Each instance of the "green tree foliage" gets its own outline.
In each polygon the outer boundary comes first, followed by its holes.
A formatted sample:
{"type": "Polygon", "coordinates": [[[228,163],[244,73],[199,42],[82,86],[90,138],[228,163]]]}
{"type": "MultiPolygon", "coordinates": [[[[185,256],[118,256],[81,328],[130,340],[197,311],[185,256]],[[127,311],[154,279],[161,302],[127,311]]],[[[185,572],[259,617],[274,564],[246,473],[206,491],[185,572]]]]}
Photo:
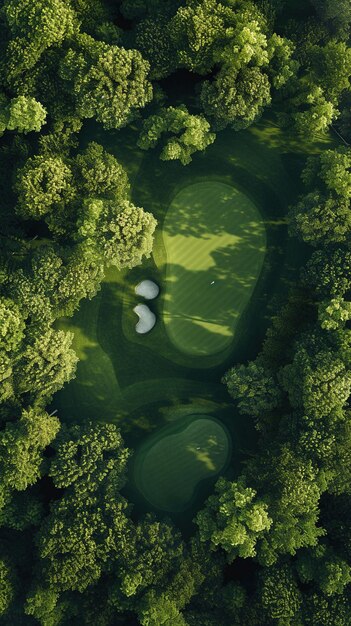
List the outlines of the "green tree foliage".
{"type": "Polygon", "coordinates": [[[62,44],[63,40],[72,36],[77,26],[76,18],[73,10],[70,5],[62,0],[37,0],[33,2],[29,0],[6,0],[2,10],[12,37],[7,48],[7,79],[12,85],[20,82],[20,77],[22,72],[31,68],[35,65],[44,51],[52,46],[62,44]]]}
{"type": "Polygon", "coordinates": [[[319,304],[318,309],[318,317],[321,327],[326,330],[337,330],[344,327],[346,323],[351,317],[351,302],[346,301],[340,297],[338,298],[334,298],[329,301],[324,301],[319,304]]]}
{"type": "Polygon", "coordinates": [[[46,121],[47,112],[40,102],[33,98],[21,95],[9,101],[5,98],[0,97],[0,134],[6,130],[17,131],[23,133],[27,133],[33,131],[39,132],[41,128],[46,121]]]}
{"type": "MultiPolygon", "coordinates": [[[[31,490],[27,488],[25,492],[21,491],[13,491],[11,495],[7,494],[6,503],[4,507],[0,512],[0,526],[18,531],[23,531],[31,527],[39,525],[44,515],[44,507],[42,502],[38,497],[38,489],[35,488],[31,490]]],[[[43,459],[42,467],[45,468],[45,462],[43,459]]]]}
{"type": "Polygon", "coordinates": [[[260,599],[263,606],[269,618],[279,624],[293,624],[297,616],[302,600],[301,594],[298,588],[297,583],[291,570],[288,565],[270,567],[262,573],[261,584],[259,589],[260,599]]]}
{"type": "Polygon", "coordinates": [[[227,33],[227,29],[235,24],[235,15],[229,6],[213,0],[191,0],[186,6],[180,7],[171,22],[171,29],[177,49],[180,64],[199,74],[207,74],[214,67],[216,53],[219,54],[224,45],[230,38],[227,33]]]}
{"type": "Polygon", "coordinates": [[[16,366],[14,376],[16,388],[19,394],[26,394],[34,401],[39,400],[46,401],[67,382],[74,377],[78,359],[71,346],[74,334],[48,328],[39,334],[33,336],[25,347],[16,366]]]}
{"type": "Polygon", "coordinates": [[[229,123],[236,131],[245,128],[254,122],[262,113],[265,107],[271,102],[270,87],[268,76],[260,71],[257,67],[242,68],[244,69],[225,68],[218,74],[214,82],[205,82],[201,95],[201,102],[205,115],[214,120],[214,127],[219,130],[224,129],[229,123]]]}
{"type": "Polygon", "coordinates": [[[0,399],[2,403],[10,399],[14,395],[13,382],[13,374],[12,361],[10,357],[2,350],[0,353],[0,399]]]}
{"type": "Polygon", "coordinates": [[[103,124],[105,129],[120,128],[130,122],[136,115],[139,109],[143,108],[152,98],[152,86],[148,79],[149,64],[137,50],[128,50],[96,41],[90,37],[82,35],[80,39],[81,46],[78,50],[70,49],[67,53],[60,66],[60,76],[70,83],[76,102],[76,109],[79,116],[83,118],[94,118],[103,124]]]}
{"type": "Polygon", "coordinates": [[[75,192],[71,170],[61,157],[51,158],[44,155],[38,155],[26,161],[28,162],[18,171],[15,189],[18,194],[18,203],[16,209],[17,213],[22,217],[29,219],[39,219],[46,216],[52,212],[62,212],[66,203],[74,197],[75,192]]]}
{"type": "Polygon", "coordinates": [[[303,608],[303,623],[307,626],[319,626],[321,623],[324,626],[348,626],[350,619],[350,612],[351,604],[349,595],[342,596],[338,596],[330,598],[326,597],[319,593],[314,593],[309,597],[307,597],[303,608]]]}
{"type": "Polygon", "coordinates": [[[24,337],[25,324],[20,312],[19,308],[11,299],[7,299],[3,297],[0,297],[0,349],[6,352],[10,352],[16,348],[24,337]]]}
{"type": "Polygon", "coordinates": [[[321,42],[318,36],[316,43],[313,30],[312,35],[304,33],[303,42],[297,40],[297,55],[300,61],[299,70],[295,79],[289,83],[286,93],[286,113],[278,115],[283,122],[288,120],[301,135],[318,134],[326,131],[339,114],[338,106],[342,95],[350,86],[351,66],[351,49],[343,42],[333,41],[321,42]]]}
{"type": "Polygon", "coordinates": [[[58,317],[65,315],[71,315],[78,306],[81,299],[86,297],[91,298],[96,294],[104,274],[103,267],[97,261],[96,253],[87,246],[77,246],[74,251],[67,254],[50,246],[44,246],[35,251],[32,255],[29,267],[15,271],[10,278],[9,292],[18,304],[24,316],[30,316],[36,323],[49,322],[58,317]]]}
{"type": "Polygon", "coordinates": [[[331,197],[327,198],[320,195],[319,193],[311,192],[306,195],[294,208],[290,213],[291,233],[296,234],[307,243],[311,243],[315,245],[321,241],[326,241],[335,243],[344,242],[351,228],[351,215],[349,203],[346,199],[335,199],[331,197]]]}
{"type": "Polygon", "coordinates": [[[258,118],[264,109],[271,101],[271,86],[281,88],[294,73],[294,64],[291,60],[292,43],[276,35],[269,37],[264,17],[253,4],[244,2],[232,3],[219,3],[214,0],[193,0],[184,7],[180,7],[170,23],[171,35],[178,51],[179,65],[197,73],[206,75],[216,66],[220,68],[213,81],[205,81],[202,86],[200,99],[205,115],[213,121],[215,128],[222,129],[229,125],[236,129],[245,128],[258,118]]]}
{"type": "Polygon", "coordinates": [[[204,509],[198,513],[196,520],[199,530],[201,541],[209,541],[213,550],[219,546],[227,552],[229,562],[238,556],[246,558],[256,556],[256,543],[270,528],[272,521],[268,514],[267,505],[263,502],[256,498],[256,493],[254,489],[246,487],[244,481],[230,482],[221,477],[216,485],[214,495],[210,496],[205,505],[204,509]]]}
{"type": "Polygon", "coordinates": [[[321,243],[338,243],[343,242],[347,239],[351,229],[350,205],[351,187],[351,151],[347,148],[340,148],[336,151],[329,150],[316,157],[310,158],[302,175],[303,179],[308,189],[314,189],[301,197],[297,205],[290,210],[290,226],[292,234],[296,234],[305,241],[314,245],[321,243]]]}
{"type": "Polygon", "coordinates": [[[0,267],[0,624],[55,626],[116,626],[134,622],[146,626],[350,626],[351,541],[350,524],[351,466],[351,349],[351,258],[350,245],[351,153],[349,147],[312,150],[302,174],[305,190],[290,211],[290,233],[314,247],[299,279],[290,274],[288,304],[275,314],[276,300],[271,302],[272,325],[257,359],[231,367],[223,379],[238,411],[256,423],[258,445],[246,455],[237,479],[236,465],[230,466],[196,517],[191,537],[185,539],[169,519],[133,510],[124,495],[129,455],[117,427],[97,415],[94,424],[64,424],[44,406],[74,374],[77,358],[72,348],[73,337],[53,325],[59,317],[72,315],[83,298],[95,296],[109,264],[119,269],[134,267],[151,253],[156,220],[134,202],[123,162],[130,166],[136,147],[135,120],[142,129],[138,144],[144,149],[160,144],[162,159],[190,163],[192,155],[215,140],[211,128],[240,130],[255,122],[272,102],[272,115],[306,137],[332,128],[349,138],[351,55],[349,46],[350,10],[343,0],[313,0],[303,6],[283,0],[116,0],[4,0],[0,9],[0,105],[2,216],[0,267]],[[88,136],[101,133],[95,122],[114,132],[133,124],[116,142],[121,162],[88,136]],[[154,96],[155,102],[139,125],[142,110],[154,96]]]}
{"type": "Polygon", "coordinates": [[[51,505],[51,512],[41,527],[37,538],[39,553],[43,560],[43,577],[56,592],[75,589],[82,591],[99,578],[105,561],[112,558],[112,553],[117,547],[118,538],[127,532],[128,521],[125,512],[127,504],[119,495],[119,489],[123,486],[126,464],[129,454],[116,427],[111,424],[93,426],[89,424],[83,428],[76,426],[69,430],[63,429],[56,443],[57,453],[51,464],[50,473],[56,487],[66,487],[65,496],[51,505]]]}
{"type": "Polygon", "coordinates": [[[0,559],[0,616],[4,614],[7,610],[13,599],[14,593],[14,588],[12,578],[11,570],[4,560],[0,559]]]}
{"type": "Polygon", "coordinates": [[[346,0],[312,0],[312,3],[316,10],[318,17],[326,24],[332,35],[347,39],[350,30],[351,18],[351,8],[349,2],[346,0]]]}
{"type": "Polygon", "coordinates": [[[282,381],[289,394],[290,402],[294,408],[303,408],[310,416],[321,417],[327,415],[345,404],[350,394],[351,388],[351,374],[348,367],[341,356],[323,348],[315,354],[311,354],[302,345],[296,352],[292,364],[285,366],[282,373],[282,381]]]}
{"type": "Polygon", "coordinates": [[[266,566],[274,564],[281,555],[295,555],[300,548],[317,544],[320,536],[325,534],[324,529],[319,526],[319,500],[326,487],[324,476],[320,474],[317,468],[310,459],[306,460],[298,456],[290,444],[285,444],[279,447],[275,443],[250,463],[249,474],[253,483],[258,485],[261,493],[264,493],[270,515],[273,521],[269,531],[259,543],[257,552],[259,561],[266,566]]]}
{"type": "Polygon", "coordinates": [[[74,164],[76,186],[77,186],[81,194],[85,194],[89,196],[103,196],[107,198],[115,197],[122,198],[127,197],[129,190],[129,184],[127,174],[121,165],[114,156],[105,151],[103,147],[95,142],[90,142],[85,151],[79,153],[75,159],[74,164]]]}
{"type": "Polygon", "coordinates": [[[153,15],[144,19],[136,26],[134,40],[135,47],[140,51],[142,55],[150,64],[150,78],[159,80],[171,74],[177,62],[176,46],[172,38],[172,29],[170,23],[168,14],[164,15],[162,10],[162,13],[157,12],[157,16],[153,15]]]}
{"type": "Polygon", "coordinates": [[[12,490],[23,491],[29,486],[35,484],[42,475],[43,462],[42,453],[55,437],[60,427],[58,417],[48,415],[44,410],[31,408],[23,411],[20,419],[14,423],[9,422],[0,434],[0,456],[1,476],[0,491],[1,495],[0,502],[2,509],[12,490]]]}
{"type": "Polygon", "coordinates": [[[231,368],[226,374],[222,381],[227,385],[228,391],[233,398],[238,401],[238,407],[241,413],[253,416],[258,418],[270,412],[279,406],[282,396],[281,390],[274,374],[258,362],[250,362],[247,366],[241,365],[231,368]]]}
{"type": "Polygon", "coordinates": [[[316,547],[308,550],[302,551],[297,560],[297,569],[300,579],[305,583],[309,583],[312,581],[317,585],[322,593],[327,596],[338,595],[343,593],[345,588],[351,581],[351,569],[349,564],[342,558],[336,554],[330,547],[321,544],[316,547]]]}
{"type": "Polygon", "coordinates": [[[150,213],[146,213],[142,208],[136,207],[128,200],[120,201],[91,199],[86,201],[82,208],[82,216],[78,218],[78,238],[82,237],[92,246],[96,247],[102,258],[109,265],[113,265],[118,268],[127,267],[132,267],[141,263],[143,256],[150,256],[153,240],[153,235],[156,225],[156,221],[150,213]]]}
{"type": "Polygon", "coordinates": [[[198,150],[202,151],[209,145],[215,141],[215,134],[210,132],[210,125],[202,115],[191,115],[185,106],[162,108],[159,114],[151,116],[144,121],[141,133],[138,142],[139,147],[146,150],[155,147],[165,133],[167,137],[160,155],[161,160],[172,160],[179,159],[182,164],[185,165],[191,162],[191,155],[198,150]]]}
{"type": "Polygon", "coordinates": [[[302,277],[305,284],[315,289],[318,295],[325,297],[333,296],[332,297],[342,296],[349,290],[351,283],[351,253],[347,250],[340,248],[332,248],[325,250],[318,250],[313,253],[302,273],[302,277]]]}

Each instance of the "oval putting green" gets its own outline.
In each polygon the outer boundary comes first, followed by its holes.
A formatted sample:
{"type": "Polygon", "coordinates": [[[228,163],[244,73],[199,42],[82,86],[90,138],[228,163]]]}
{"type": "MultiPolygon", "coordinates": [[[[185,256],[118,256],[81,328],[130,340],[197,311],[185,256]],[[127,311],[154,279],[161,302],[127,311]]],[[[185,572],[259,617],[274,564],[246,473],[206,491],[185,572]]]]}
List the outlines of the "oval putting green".
{"type": "Polygon", "coordinates": [[[229,436],[223,425],[211,417],[197,415],[187,419],[187,425],[181,429],[174,424],[149,439],[139,450],[135,459],[135,481],[138,488],[146,499],[154,506],[159,509],[171,512],[178,512],[184,510],[190,503],[196,488],[202,480],[215,476],[222,470],[229,456],[230,448],[229,436]]]}
{"type": "Polygon", "coordinates": [[[185,353],[195,355],[210,355],[221,351],[231,343],[238,322],[251,297],[262,267],[266,248],[266,236],[265,227],[258,209],[246,195],[230,185],[210,181],[193,184],[181,190],[170,204],[163,227],[164,242],[167,254],[166,287],[164,310],[164,319],[168,335],[176,347],[185,353]]]}

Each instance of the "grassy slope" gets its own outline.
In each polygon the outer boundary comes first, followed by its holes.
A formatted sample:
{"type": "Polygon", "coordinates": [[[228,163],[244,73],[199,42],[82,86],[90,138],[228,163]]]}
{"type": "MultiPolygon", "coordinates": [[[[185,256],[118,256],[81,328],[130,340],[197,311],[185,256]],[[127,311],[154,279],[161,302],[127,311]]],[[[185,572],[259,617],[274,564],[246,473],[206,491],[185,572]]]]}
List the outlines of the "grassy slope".
{"type": "Polygon", "coordinates": [[[266,248],[265,229],[260,214],[250,199],[235,188],[220,182],[211,181],[197,183],[184,188],[173,200],[167,212],[163,230],[164,243],[167,252],[166,290],[163,316],[169,336],[176,347],[185,353],[196,355],[214,354],[220,352],[232,342],[234,330],[242,313],[249,301],[260,273],[266,248]]]}

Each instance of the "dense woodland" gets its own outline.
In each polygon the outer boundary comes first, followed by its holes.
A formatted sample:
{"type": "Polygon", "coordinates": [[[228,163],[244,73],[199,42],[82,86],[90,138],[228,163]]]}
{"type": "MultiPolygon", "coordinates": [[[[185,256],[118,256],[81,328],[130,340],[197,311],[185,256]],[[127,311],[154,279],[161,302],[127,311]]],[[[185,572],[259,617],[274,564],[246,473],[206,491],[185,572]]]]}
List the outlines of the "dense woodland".
{"type": "Polygon", "coordinates": [[[6,625],[97,625],[140,624],[146,626],[348,626],[351,622],[351,416],[348,400],[351,392],[351,209],[351,49],[348,45],[351,25],[351,4],[345,0],[2,0],[0,15],[0,170],[1,184],[0,285],[0,623],[6,625]],[[120,492],[125,483],[129,452],[115,424],[65,424],[47,408],[54,393],[74,376],[77,362],[70,334],[54,328],[55,319],[76,311],[82,299],[95,296],[107,266],[133,267],[151,253],[156,221],[151,214],[131,202],[128,178],[121,164],[96,141],[80,150],[79,134],[85,120],[93,118],[106,129],[119,129],[136,122],[140,129],[138,147],[158,150],[161,160],[178,160],[186,166],[195,152],[207,148],[225,128],[243,129],[256,122],[268,109],[274,112],[282,128],[296,137],[333,132],[340,146],[307,159],[302,174],[304,193],[289,211],[289,233],[309,245],[309,257],[285,303],[277,309],[256,360],[234,365],[222,379],[233,399],[233,416],[237,410],[255,423],[259,441],[257,452],[249,456],[235,482],[222,477],[196,517],[193,537],[185,539],[170,519],[148,514],[136,520],[132,506],[120,492]],[[177,73],[192,76],[193,92],[179,104],[168,100],[167,79],[177,73]]]}

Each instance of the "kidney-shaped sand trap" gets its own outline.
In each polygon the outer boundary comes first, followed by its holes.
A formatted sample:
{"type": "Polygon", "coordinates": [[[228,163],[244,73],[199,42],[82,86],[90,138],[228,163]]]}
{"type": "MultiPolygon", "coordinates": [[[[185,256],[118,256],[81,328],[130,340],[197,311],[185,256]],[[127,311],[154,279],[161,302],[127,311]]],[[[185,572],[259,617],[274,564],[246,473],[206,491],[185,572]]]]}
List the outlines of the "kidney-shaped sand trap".
{"type": "Polygon", "coordinates": [[[186,426],[177,431],[177,425],[173,424],[169,427],[161,430],[159,434],[150,438],[145,443],[139,450],[135,458],[135,480],[138,488],[146,499],[154,506],[159,509],[174,512],[182,511],[190,505],[196,488],[200,482],[207,478],[215,476],[222,470],[228,458],[230,450],[230,438],[224,426],[212,417],[196,415],[191,417],[186,426]]]}
{"type": "Polygon", "coordinates": [[[136,294],[149,300],[153,299],[157,297],[159,293],[159,288],[157,284],[153,281],[147,279],[140,282],[135,288],[135,292],[136,294]]]}
{"type": "Polygon", "coordinates": [[[144,334],[150,331],[154,327],[156,322],[156,318],[155,314],[151,311],[147,305],[143,304],[139,304],[134,307],[133,311],[138,315],[139,319],[135,327],[136,332],[140,334],[144,334]]]}

